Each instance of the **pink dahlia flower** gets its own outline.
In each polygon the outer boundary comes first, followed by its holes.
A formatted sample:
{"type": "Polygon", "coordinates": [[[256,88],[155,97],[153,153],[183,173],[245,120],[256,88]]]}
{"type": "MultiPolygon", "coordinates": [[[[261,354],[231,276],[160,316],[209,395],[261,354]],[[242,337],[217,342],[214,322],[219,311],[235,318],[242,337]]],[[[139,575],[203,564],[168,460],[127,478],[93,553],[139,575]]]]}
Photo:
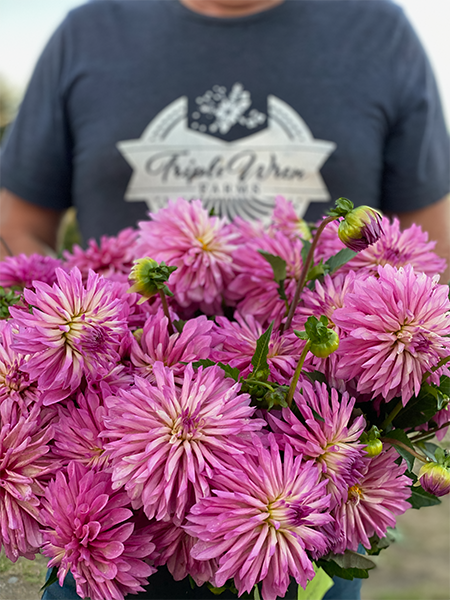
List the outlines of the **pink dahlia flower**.
{"type": "Polygon", "coordinates": [[[154,363],[158,361],[169,367],[177,377],[185,371],[186,363],[192,362],[209,357],[211,346],[211,330],[213,322],[202,316],[190,320],[185,323],[181,334],[176,332],[169,336],[167,327],[168,321],[161,308],[155,315],[148,317],[138,343],[134,338],[130,356],[134,369],[135,374],[154,382],[153,367],[154,363]]]}
{"type": "Polygon", "coordinates": [[[282,409],[282,419],[276,418],[272,412],[268,414],[268,418],[275,430],[283,433],[282,441],[292,446],[295,452],[314,460],[327,484],[327,492],[331,494],[332,506],[341,502],[346,497],[348,488],[360,478],[364,466],[365,446],[358,441],[365,428],[365,420],[362,416],[352,419],[352,411],[356,400],[345,393],[340,398],[335,388],[329,393],[326,385],[316,382],[314,387],[306,381],[302,383],[302,392],[293,397],[302,416],[300,420],[291,409],[282,409]],[[324,420],[319,420],[317,415],[324,420]]]}
{"type": "Polygon", "coordinates": [[[147,530],[134,532],[135,524],[130,520],[133,514],[127,506],[129,501],[126,493],[112,492],[110,476],[104,472],[90,470],[79,463],[73,462],[68,465],[67,474],[60,470],[47,487],[40,517],[45,526],[43,530],[44,543],[42,547],[43,554],[50,558],[49,567],[58,567],[58,578],[61,586],[69,570],[74,576],[78,595],[82,598],[88,597],[92,600],[123,600],[125,594],[143,592],[148,577],[156,570],[141,559],[151,556],[156,549],[147,530]]]}
{"type": "Polygon", "coordinates": [[[272,223],[270,228],[271,232],[276,231],[280,231],[288,237],[294,239],[298,238],[310,240],[311,238],[311,233],[308,226],[304,220],[300,217],[296,213],[292,202],[288,201],[282,196],[277,196],[275,199],[275,207],[272,216],[272,223]]]}
{"type": "Polygon", "coordinates": [[[97,394],[88,391],[83,395],[80,391],[77,395],[76,403],[70,400],[65,407],[58,405],[58,419],[54,424],[54,445],[53,452],[66,465],[72,460],[77,461],[95,470],[103,469],[108,466],[108,460],[104,450],[104,444],[108,441],[101,434],[103,430],[103,419],[106,412],[101,399],[97,394]]]}
{"type": "Polygon", "coordinates": [[[224,373],[219,367],[211,367],[194,373],[191,364],[187,366],[183,376],[182,388],[176,385],[172,371],[157,362],[153,368],[156,383],[152,385],[146,380],[136,376],[136,385],[129,390],[120,390],[117,397],[106,398],[108,413],[105,419],[107,434],[112,441],[105,446],[112,460],[114,488],[124,486],[135,508],[143,507],[148,519],[167,520],[172,517],[178,525],[183,520],[185,513],[196,500],[210,493],[210,478],[215,468],[220,468],[230,454],[242,455],[246,450],[245,441],[241,437],[260,429],[265,424],[260,420],[250,419],[255,409],[248,404],[250,400],[248,394],[239,394],[239,385],[229,378],[225,378],[224,373]]]}
{"type": "MultiPolygon", "coordinates": [[[[388,265],[378,268],[378,277],[370,277],[363,281],[355,280],[353,292],[347,294],[344,307],[335,311],[333,319],[345,336],[341,338],[337,376],[347,380],[356,378],[358,392],[382,396],[387,402],[396,396],[401,396],[404,406],[412,396],[419,393],[423,375],[450,354],[450,331],[448,286],[440,285],[423,273],[416,273],[412,266],[398,269],[388,265]]],[[[447,367],[441,367],[429,379],[437,383],[441,374],[449,374],[447,367]]]]}
{"type": "Polygon", "coordinates": [[[22,410],[24,410],[39,399],[40,395],[35,381],[31,380],[29,374],[23,370],[27,357],[18,353],[12,346],[13,342],[13,320],[9,321],[0,321],[0,405],[6,398],[10,397],[20,405],[22,410]]]}
{"type": "Polygon", "coordinates": [[[228,300],[237,304],[237,308],[244,316],[250,314],[263,324],[267,324],[274,320],[276,325],[280,323],[286,314],[286,302],[280,298],[278,290],[279,284],[275,281],[271,264],[258,252],[261,250],[280,257],[286,261],[287,276],[285,282],[285,290],[289,303],[292,299],[302,268],[302,261],[301,257],[302,243],[300,239],[292,240],[280,232],[276,232],[273,237],[267,234],[260,238],[252,240],[234,252],[233,257],[235,267],[239,274],[229,286],[226,295],[228,300]]]}
{"type": "MultiPolygon", "coordinates": [[[[217,317],[215,326],[212,331],[212,350],[210,358],[215,361],[224,363],[239,369],[242,376],[247,377],[253,369],[251,361],[256,349],[257,341],[265,331],[260,323],[251,315],[242,316],[236,311],[234,317],[237,321],[230,321],[224,317],[217,317]]],[[[267,359],[270,369],[270,379],[281,384],[288,384],[296,368],[304,343],[291,333],[282,334],[277,330],[272,330],[267,359]]]]}
{"type": "Polygon", "coordinates": [[[34,254],[27,256],[24,253],[19,255],[5,258],[0,264],[0,286],[7,287],[17,286],[23,288],[32,288],[34,279],[51,285],[56,281],[56,269],[62,266],[62,261],[53,257],[34,254]]]}
{"type": "Polygon", "coordinates": [[[268,232],[268,228],[260,221],[249,221],[237,216],[233,220],[229,227],[237,234],[235,244],[239,246],[246,243],[252,239],[261,237],[268,232]]]}
{"type": "Polygon", "coordinates": [[[44,480],[57,465],[45,456],[49,451],[48,443],[52,437],[52,429],[40,417],[39,405],[35,404],[28,415],[23,415],[18,406],[10,397],[0,403],[0,549],[3,544],[6,556],[14,563],[20,555],[32,560],[42,544],[42,538],[39,528],[39,516],[40,498],[44,492],[44,480]]]}
{"type": "Polygon", "coordinates": [[[371,545],[369,538],[375,534],[380,537],[385,537],[388,527],[394,528],[396,523],[396,516],[402,514],[412,506],[407,501],[411,494],[411,479],[405,475],[406,464],[403,460],[399,466],[396,462],[399,454],[392,448],[367,461],[363,475],[358,481],[348,489],[346,501],[336,508],[335,513],[336,520],[341,529],[341,540],[332,551],[336,553],[343,553],[347,548],[356,551],[360,543],[368,549],[371,545]]]}
{"type": "Polygon", "coordinates": [[[118,281],[127,282],[134,258],[136,258],[135,249],[138,232],[130,228],[125,228],[116,236],[101,236],[100,244],[94,239],[89,240],[87,249],[83,249],[78,245],[74,245],[71,253],[67,251],[63,252],[66,268],[69,270],[76,266],[82,274],[84,281],[86,281],[90,270],[103,275],[104,277],[118,281]]]}
{"type": "Polygon", "coordinates": [[[368,274],[376,275],[378,266],[389,264],[397,268],[411,265],[416,271],[425,273],[431,277],[438,273],[442,273],[446,267],[446,261],[433,252],[436,242],[428,242],[428,232],[422,231],[421,227],[415,224],[401,232],[398,219],[394,219],[392,224],[387,217],[383,217],[382,222],[384,234],[378,241],[362,251],[349,263],[349,267],[362,270],[368,274]]]}
{"type": "Polygon", "coordinates": [[[155,566],[165,565],[173,577],[175,581],[180,581],[190,575],[199,587],[208,582],[212,582],[218,565],[216,560],[197,561],[191,556],[191,551],[198,539],[188,534],[185,530],[183,526],[178,526],[170,521],[158,521],[152,520],[149,525],[148,528],[152,535],[152,539],[159,553],[155,566]]]}
{"type": "MultiPolygon", "coordinates": [[[[347,273],[338,273],[333,276],[326,275],[323,282],[316,279],[314,291],[307,288],[302,291],[301,303],[296,309],[292,323],[292,330],[303,331],[307,320],[311,315],[319,319],[324,314],[329,320],[329,326],[339,335],[339,329],[333,322],[334,311],[344,306],[346,294],[352,291],[355,277],[355,273],[351,271],[347,273]]],[[[305,362],[305,371],[317,370],[324,374],[328,383],[341,391],[345,391],[345,384],[335,376],[338,362],[337,352],[333,352],[326,358],[319,358],[308,352],[305,362]]]]}
{"type": "Polygon", "coordinates": [[[237,464],[235,469],[216,474],[214,478],[214,495],[200,500],[192,509],[188,517],[187,532],[201,540],[194,546],[191,555],[198,560],[218,559],[219,567],[215,575],[215,585],[219,587],[232,577],[240,595],[245,591],[250,593],[257,582],[262,581],[262,596],[264,600],[274,600],[285,595],[292,575],[303,588],[314,575],[314,570],[307,552],[313,550],[325,555],[327,548],[327,539],[317,528],[330,522],[333,518],[326,512],[329,500],[325,490],[325,482],[318,482],[318,470],[312,462],[303,463],[301,456],[294,458],[290,445],[285,445],[283,462],[274,439],[270,435],[270,449],[265,449],[258,439],[254,441],[258,454],[258,459],[248,456],[237,464]]]}
{"type": "Polygon", "coordinates": [[[75,267],[69,274],[60,269],[56,270],[58,282],[51,287],[44,283],[35,282],[36,291],[24,290],[25,300],[33,307],[31,314],[27,311],[12,307],[10,311],[20,329],[15,337],[15,348],[20,352],[31,356],[22,368],[37,380],[40,389],[46,391],[44,404],[50,404],[67,396],[78,388],[84,376],[94,380],[99,379],[106,375],[119,359],[118,350],[121,338],[127,331],[127,306],[117,298],[114,285],[97,274],[91,272],[84,287],[80,271],[75,267]]]}
{"type": "Polygon", "coordinates": [[[197,302],[204,307],[204,312],[211,312],[211,307],[221,302],[222,294],[225,288],[234,276],[232,253],[235,248],[235,235],[224,220],[214,216],[210,217],[199,199],[190,203],[180,198],[177,202],[169,202],[168,207],[150,215],[152,220],[139,223],[140,233],[137,252],[142,256],[148,256],[159,262],[163,261],[170,266],[176,266],[177,270],[170,275],[169,287],[174,294],[178,303],[184,307],[197,302]]]}

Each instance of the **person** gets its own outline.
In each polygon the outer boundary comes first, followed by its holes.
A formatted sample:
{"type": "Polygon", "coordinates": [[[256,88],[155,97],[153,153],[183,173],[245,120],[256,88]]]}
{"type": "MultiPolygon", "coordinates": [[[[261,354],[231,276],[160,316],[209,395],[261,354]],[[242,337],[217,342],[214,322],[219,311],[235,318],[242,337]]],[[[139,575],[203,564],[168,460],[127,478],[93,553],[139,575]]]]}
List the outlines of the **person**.
{"type": "MultiPolygon", "coordinates": [[[[389,0],[105,0],[88,3],[70,12],[50,40],[37,65],[18,116],[10,130],[2,152],[1,237],[13,253],[48,252],[55,248],[57,228],[66,208],[75,205],[83,239],[115,234],[125,226],[133,226],[172,197],[201,198],[206,207],[231,218],[268,219],[278,193],[293,201],[298,213],[311,222],[319,218],[337,197],[346,196],[357,204],[368,204],[400,219],[403,228],[417,222],[438,242],[437,251],[450,262],[449,139],[433,74],[420,42],[401,9],[389,0]]],[[[173,583],[164,572],[153,575],[147,598],[214,597],[206,590],[191,591],[187,583],[173,583]]],[[[359,597],[359,583],[339,581],[325,598],[353,600],[359,597]]],[[[62,589],[52,585],[45,598],[75,598],[70,582],[62,589]]],[[[296,597],[294,585],[286,597],[296,597]]]]}

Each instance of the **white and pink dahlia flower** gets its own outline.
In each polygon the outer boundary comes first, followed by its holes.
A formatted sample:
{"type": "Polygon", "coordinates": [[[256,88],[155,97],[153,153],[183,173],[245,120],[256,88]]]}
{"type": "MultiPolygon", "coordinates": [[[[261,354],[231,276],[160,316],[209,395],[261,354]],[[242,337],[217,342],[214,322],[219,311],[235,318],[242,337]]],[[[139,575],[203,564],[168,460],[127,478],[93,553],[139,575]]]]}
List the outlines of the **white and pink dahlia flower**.
{"type": "Polygon", "coordinates": [[[108,413],[105,419],[106,433],[111,440],[106,446],[112,462],[114,488],[124,486],[135,508],[143,507],[148,519],[167,520],[171,518],[180,525],[186,512],[199,498],[209,495],[214,468],[220,469],[229,456],[236,454],[240,456],[249,451],[245,439],[251,432],[260,430],[264,424],[263,420],[251,419],[255,409],[250,406],[249,395],[239,393],[240,385],[225,377],[223,370],[218,367],[200,368],[196,373],[189,364],[184,372],[182,386],[176,385],[172,371],[161,363],[156,362],[153,368],[155,379],[154,386],[144,378],[136,377],[135,386],[128,390],[119,390],[118,395],[105,399],[108,413]]]}
{"type": "MultiPolygon", "coordinates": [[[[355,280],[353,292],[346,295],[344,308],[334,310],[333,319],[342,334],[338,355],[337,376],[347,380],[356,379],[358,393],[370,394],[374,397],[379,395],[388,401],[397,396],[401,396],[404,406],[413,395],[419,394],[423,375],[438,365],[440,360],[450,355],[450,303],[448,297],[448,286],[440,285],[423,273],[416,273],[412,266],[397,269],[389,265],[378,267],[378,277],[370,277],[365,280],[355,280]]],[[[450,374],[446,366],[436,369],[429,380],[439,384],[439,375],[450,374]]]]}
{"type": "Polygon", "coordinates": [[[10,309],[18,330],[14,337],[14,348],[22,354],[29,355],[29,360],[21,367],[38,383],[39,389],[46,392],[44,403],[50,404],[66,397],[78,388],[84,376],[95,381],[107,375],[120,358],[118,351],[121,340],[127,333],[128,306],[118,298],[114,284],[91,271],[85,286],[79,269],[75,268],[69,273],[57,268],[57,282],[51,287],[45,283],[35,282],[35,291],[24,290],[25,299],[32,308],[32,312],[14,307],[10,309]]]}
{"type": "Polygon", "coordinates": [[[82,599],[88,597],[92,600],[123,600],[128,593],[135,594],[144,590],[148,577],[157,570],[141,559],[153,557],[155,546],[151,540],[151,536],[146,529],[136,531],[132,511],[127,507],[129,500],[125,493],[112,491],[110,475],[101,471],[94,471],[77,462],[71,462],[66,472],[59,471],[46,490],[40,517],[44,526],[42,532],[44,540],[41,552],[50,559],[48,567],[58,567],[58,578],[61,586],[69,570],[75,578],[77,593],[82,599]]]}
{"type": "Polygon", "coordinates": [[[176,301],[184,308],[193,304],[201,306],[204,312],[211,313],[220,305],[223,292],[235,274],[233,266],[232,253],[236,246],[235,241],[237,237],[225,220],[215,216],[209,216],[199,200],[188,202],[180,198],[177,202],[169,201],[168,207],[150,214],[152,220],[139,223],[140,231],[137,250],[138,256],[148,256],[159,262],[163,261],[170,266],[176,266],[177,270],[170,275],[169,288],[174,293],[176,301]]]}
{"type": "Polygon", "coordinates": [[[215,585],[219,587],[232,577],[240,595],[245,591],[250,594],[256,583],[262,582],[262,596],[264,600],[274,600],[285,595],[291,576],[303,587],[314,577],[314,570],[308,552],[313,551],[323,555],[327,550],[327,540],[318,528],[329,523],[333,519],[328,512],[329,498],[325,490],[326,482],[320,482],[318,470],[313,462],[303,462],[300,456],[294,458],[292,448],[287,444],[284,449],[283,461],[273,435],[269,435],[270,449],[265,449],[259,439],[253,440],[258,453],[257,458],[249,456],[235,464],[235,468],[216,474],[214,478],[214,495],[200,500],[192,509],[187,519],[186,531],[199,539],[190,554],[197,560],[217,560],[219,565],[215,575],[215,585]]]}
{"type": "Polygon", "coordinates": [[[23,288],[32,288],[34,280],[46,283],[52,285],[56,280],[56,269],[62,267],[62,261],[53,257],[36,254],[28,256],[24,254],[20,254],[15,256],[7,257],[0,263],[0,286],[7,287],[17,286],[23,288]]]}

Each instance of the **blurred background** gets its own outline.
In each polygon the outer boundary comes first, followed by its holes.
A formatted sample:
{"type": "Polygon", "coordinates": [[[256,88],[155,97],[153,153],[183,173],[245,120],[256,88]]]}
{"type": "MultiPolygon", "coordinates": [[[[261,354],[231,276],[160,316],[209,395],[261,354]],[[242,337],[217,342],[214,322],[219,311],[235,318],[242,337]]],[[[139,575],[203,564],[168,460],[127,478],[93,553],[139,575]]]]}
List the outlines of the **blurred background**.
{"type": "MultiPolygon", "coordinates": [[[[441,506],[409,511],[398,520],[399,540],[377,559],[379,568],[372,572],[369,580],[364,583],[362,600],[450,600],[450,497],[445,497],[441,506]]],[[[80,0],[0,0],[0,137],[14,117],[36,61],[48,38],[70,9],[84,3],[80,0]]],[[[425,47],[435,72],[440,90],[447,122],[450,129],[450,0],[397,0],[397,4],[403,6],[425,47]]],[[[39,557],[34,561],[20,560],[14,565],[0,553],[0,600],[38,600],[46,571],[44,557],[39,557]]],[[[450,449],[450,436],[446,437],[446,444],[450,449]]]]}

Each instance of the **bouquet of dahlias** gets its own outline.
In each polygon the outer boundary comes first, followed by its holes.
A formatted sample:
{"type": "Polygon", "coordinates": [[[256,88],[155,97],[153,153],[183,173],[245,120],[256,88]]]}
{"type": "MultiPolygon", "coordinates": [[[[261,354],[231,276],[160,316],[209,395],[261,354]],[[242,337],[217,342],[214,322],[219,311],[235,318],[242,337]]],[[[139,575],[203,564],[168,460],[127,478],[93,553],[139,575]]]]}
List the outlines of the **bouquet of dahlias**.
{"type": "Polygon", "coordinates": [[[404,230],[375,211],[340,198],[327,216],[312,227],[297,217],[290,202],[278,197],[270,224],[228,221],[207,213],[200,202],[174,201],[139,226],[64,253],[63,259],[22,255],[0,262],[0,544],[11,561],[43,552],[61,585],[70,569],[80,596],[96,600],[119,600],[143,590],[159,567],[165,564],[176,581],[189,577],[195,586],[208,585],[216,594],[227,587],[240,596],[273,600],[284,595],[293,579],[304,589],[312,581],[326,591],[330,576],[365,577],[374,565],[368,556],[388,546],[397,517],[408,509],[436,504],[450,489],[450,456],[431,440],[442,439],[450,420],[450,327],[448,286],[438,283],[445,266],[419,226],[404,230]]]}

